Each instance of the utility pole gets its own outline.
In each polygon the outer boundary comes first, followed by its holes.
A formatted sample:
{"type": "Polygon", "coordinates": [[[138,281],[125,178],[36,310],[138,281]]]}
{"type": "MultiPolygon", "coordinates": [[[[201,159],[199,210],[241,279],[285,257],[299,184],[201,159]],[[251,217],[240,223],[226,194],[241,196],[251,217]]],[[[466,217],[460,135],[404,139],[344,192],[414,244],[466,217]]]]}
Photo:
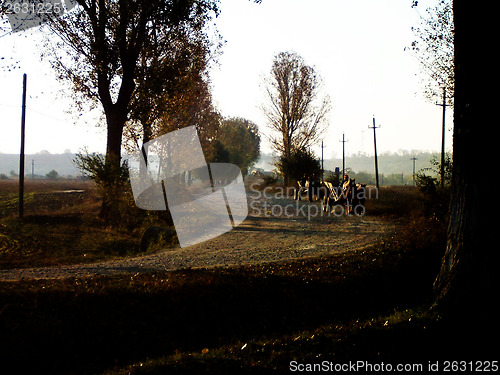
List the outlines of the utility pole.
{"type": "Polygon", "coordinates": [[[25,73],[23,76],[23,83],[22,106],[21,129],[21,144],[20,157],[19,180],[19,218],[22,220],[24,216],[24,180],[25,146],[25,130],[26,108],[26,94],[27,76],[25,73]]]}
{"type": "Polygon", "coordinates": [[[321,181],[325,180],[324,179],[324,163],[323,150],[326,146],[323,145],[323,141],[322,139],[321,146],[321,181]]]}
{"type": "Polygon", "coordinates": [[[413,185],[415,185],[415,181],[416,165],[416,160],[418,160],[415,156],[410,159],[411,160],[413,161],[413,173],[412,175],[413,185]]]}
{"type": "Polygon", "coordinates": [[[33,158],[32,161],[32,174],[31,172],[32,176],[32,179],[34,179],[34,173],[35,163],[33,158]]]}
{"type": "Polygon", "coordinates": [[[374,151],[375,165],[375,169],[376,185],[377,191],[379,188],[379,182],[378,163],[377,151],[376,140],[376,128],[380,128],[380,126],[377,127],[375,124],[375,117],[373,117],[373,126],[368,128],[374,129],[373,130],[374,138],[374,151]]]}
{"type": "Polygon", "coordinates": [[[345,174],[345,143],[349,141],[346,141],[345,139],[345,135],[343,132],[343,137],[341,143],[342,141],[343,147],[342,145],[343,150],[342,155],[343,153],[343,157],[342,174],[342,179],[345,174]]]}
{"type": "Polygon", "coordinates": [[[446,106],[448,106],[448,104],[446,104],[446,88],[444,85],[443,90],[443,100],[442,104],[437,103],[437,106],[438,105],[443,107],[442,118],[442,132],[441,153],[440,178],[441,179],[440,183],[441,187],[444,187],[445,165],[445,124],[446,106]]]}

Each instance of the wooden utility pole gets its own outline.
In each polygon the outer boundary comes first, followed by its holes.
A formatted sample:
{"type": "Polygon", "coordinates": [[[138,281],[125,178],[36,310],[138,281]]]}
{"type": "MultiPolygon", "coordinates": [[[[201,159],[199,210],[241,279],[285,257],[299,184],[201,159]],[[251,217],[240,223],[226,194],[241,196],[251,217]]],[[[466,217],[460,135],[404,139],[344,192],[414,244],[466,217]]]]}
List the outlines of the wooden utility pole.
{"type": "Polygon", "coordinates": [[[324,179],[324,163],[323,150],[325,146],[323,145],[323,141],[322,139],[321,146],[321,181],[325,180],[324,179]]]}
{"type": "Polygon", "coordinates": [[[445,122],[446,110],[446,106],[448,106],[446,103],[446,87],[443,87],[443,100],[442,104],[436,104],[443,107],[442,118],[442,132],[441,153],[440,178],[441,179],[440,183],[441,187],[444,187],[445,173],[445,122]]]}
{"type": "Polygon", "coordinates": [[[378,163],[377,151],[376,140],[376,128],[379,128],[380,126],[377,127],[375,124],[375,117],[373,117],[373,126],[368,128],[374,129],[373,130],[374,138],[374,151],[375,167],[376,187],[378,190],[379,188],[379,182],[378,163]]]}
{"type": "Polygon", "coordinates": [[[343,132],[343,137],[341,143],[342,141],[343,147],[342,145],[343,150],[342,153],[343,157],[342,174],[342,178],[344,177],[345,173],[345,143],[349,141],[346,141],[345,139],[345,135],[343,132]]]}
{"type": "Polygon", "coordinates": [[[25,73],[23,76],[23,83],[22,106],[21,129],[21,144],[20,157],[19,180],[19,218],[22,220],[24,216],[24,184],[25,150],[25,130],[26,108],[26,94],[27,76],[25,73]]]}
{"type": "Polygon", "coordinates": [[[413,173],[412,175],[413,185],[415,185],[415,181],[416,165],[416,160],[419,160],[415,157],[411,157],[413,158],[409,159],[413,161],[413,173]]]}

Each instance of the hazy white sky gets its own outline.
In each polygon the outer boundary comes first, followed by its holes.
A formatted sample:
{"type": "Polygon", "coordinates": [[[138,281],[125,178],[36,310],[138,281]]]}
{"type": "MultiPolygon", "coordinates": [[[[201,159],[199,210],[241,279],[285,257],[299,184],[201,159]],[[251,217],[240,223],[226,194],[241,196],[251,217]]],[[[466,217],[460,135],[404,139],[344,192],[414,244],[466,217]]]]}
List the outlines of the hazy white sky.
{"type": "MultiPolygon", "coordinates": [[[[325,158],[342,155],[342,132],[348,141],[345,148],[348,154],[362,152],[373,153],[373,131],[368,129],[375,114],[377,125],[377,147],[379,151],[418,150],[440,151],[442,107],[427,102],[419,92],[419,68],[414,58],[404,49],[414,39],[410,28],[418,23],[417,11],[411,8],[411,0],[265,0],[259,5],[247,0],[221,0],[221,13],[215,24],[226,41],[218,66],[213,69],[211,76],[215,103],[223,115],[245,117],[258,124],[262,132],[267,133],[265,121],[259,107],[265,99],[262,88],[263,77],[269,73],[274,55],[282,51],[295,51],[318,71],[324,81],[323,92],[331,97],[332,109],[329,118],[329,128],[324,134],[325,158]]],[[[96,117],[78,113],[66,114],[71,105],[67,91],[55,78],[47,62],[40,61],[37,43],[41,38],[41,32],[32,30],[26,32],[0,37],[0,66],[5,67],[0,70],[0,153],[19,153],[22,82],[22,73],[28,73],[28,103],[26,141],[26,153],[35,153],[44,149],[56,154],[68,149],[74,152],[84,147],[92,151],[103,151],[105,147],[105,129],[95,127],[96,117]],[[11,62],[18,61],[15,69],[4,68],[11,62]]],[[[435,3],[435,0],[419,1],[419,11],[435,3]]],[[[449,109],[447,119],[448,129],[452,128],[452,115],[449,109]]],[[[451,131],[447,131],[447,149],[451,149],[451,131]]],[[[263,151],[269,151],[265,142],[263,151]]],[[[319,145],[314,150],[320,153],[319,145]]]]}

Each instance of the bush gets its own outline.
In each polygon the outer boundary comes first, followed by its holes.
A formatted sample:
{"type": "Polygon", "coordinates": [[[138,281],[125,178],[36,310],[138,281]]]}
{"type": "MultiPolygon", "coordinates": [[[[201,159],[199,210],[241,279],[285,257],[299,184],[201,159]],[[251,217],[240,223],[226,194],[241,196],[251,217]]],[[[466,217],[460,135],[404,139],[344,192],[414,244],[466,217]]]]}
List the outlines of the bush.
{"type": "Polygon", "coordinates": [[[104,155],[96,153],[87,154],[79,153],[75,157],[75,164],[85,175],[96,183],[101,198],[106,202],[111,213],[104,218],[101,211],[101,217],[109,224],[118,227],[133,231],[152,225],[173,226],[173,221],[169,211],[149,211],[143,210],[137,207],[130,187],[129,172],[127,161],[121,163],[119,169],[106,164],[104,155]]]}
{"type": "Polygon", "coordinates": [[[426,216],[436,218],[440,221],[446,222],[448,216],[450,196],[451,194],[451,159],[448,155],[445,161],[445,173],[444,186],[441,186],[440,181],[436,178],[424,173],[426,172],[430,172],[434,174],[439,173],[441,164],[435,159],[430,163],[434,166],[433,167],[424,169],[415,174],[415,183],[422,195],[422,200],[424,207],[424,212],[426,216]]]}
{"type": "Polygon", "coordinates": [[[76,167],[81,170],[83,174],[93,180],[99,188],[114,186],[121,186],[129,182],[129,175],[127,162],[123,161],[118,169],[114,165],[113,163],[106,163],[105,156],[98,153],[93,153],[89,154],[77,153],[74,160],[76,167]]]}
{"type": "Polygon", "coordinates": [[[129,175],[127,161],[122,162],[117,169],[113,163],[106,163],[104,155],[97,153],[77,153],[74,160],[76,167],[81,170],[83,174],[93,180],[96,184],[100,195],[103,200],[103,206],[106,206],[110,213],[106,213],[105,218],[101,211],[101,215],[109,224],[120,226],[126,226],[137,225],[136,220],[138,212],[132,195],[130,189],[126,189],[129,185],[129,175]]]}
{"type": "Polygon", "coordinates": [[[48,179],[55,179],[59,178],[59,175],[57,171],[53,170],[46,174],[46,176],[48,179]]]}
{"type": "Polygon", "coordinates": [[[438,184],[437,179],[430,176],[424,175],[426,174],[417,173],[415,176],[415,183],[419,190],[425,195],[432,195],[436,194],[437,190],[437,186],[438,184]]]}
{"type": "Polygon", "coordinates": [[[320,161],[316,159],[312,153],[306,150],[300,149],[292,153],[289,160],[285,155],[281,156],[275,164],[278,170],[283,176],[287,176],[292,180],[298,181],[305,175],[311,177],[314,173],[317,177],[321,175],[321,166],[320,161]]]}

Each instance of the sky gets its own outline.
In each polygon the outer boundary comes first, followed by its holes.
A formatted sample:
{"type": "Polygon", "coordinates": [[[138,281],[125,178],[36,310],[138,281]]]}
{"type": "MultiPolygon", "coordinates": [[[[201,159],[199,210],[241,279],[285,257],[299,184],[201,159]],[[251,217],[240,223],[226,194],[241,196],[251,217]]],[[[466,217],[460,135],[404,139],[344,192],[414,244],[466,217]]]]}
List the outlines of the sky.
{"type": "MultiPolygon", "coordinates": [[[[423,13],[425,8],[434,4],[436,0],[421,0],[417,9],[411,7],[411,0],[263,0],[260,5],[248,0],[221,0],[219,17],[213,21],[225,41],[217,64],[211,68],[211,80],[214,103],[223,116],[244,117],[256,123],[264,136],[270,134],[260,107],[265,103],[263,88],[264,78],[269,75],[274,56],[283,51],[296,52],[319,73],[323,82],[321,95],[330,95],[332,107],[328,117],[328,127],[322,135],[325,158],[342,156],[342,135],[345,134],[347,155],[360,153],[373,154],[373,130],[369,129],[375,116],[377,128],[377,149],[379,153],[405,150],[440,151],[441,141],[442,107],[428,101],[423,97],[420,70],[416,59],[405,48],[415,39],[410,27],[418,25],[418,12],[423,13]]],[[[40,61],[42,31],[31,30],[0,36],[0,85],[0,153],[18,153],[20,146],[20,127],[23,72],[28,75],[28,89],[26,131],[26,150],[28,154],[46,150],[52,153],[75,152],[85,148],[91,151],[105,151],[105,128],[96,126],[100,113],[78,113],[72,105],[69,89],[64,83],[58,82],[47,61],[40,61]],[[8,69],[15,62],[15,69],[8,69]]],[[[451,149],[452,112],[448,109],[446,140],[447,150],[451,149]]],[[[270,152],[269,144],[264,137],[262,151],[270,152]]],[[[320,142],[312,149],[320,156],[320,142]]]]}

